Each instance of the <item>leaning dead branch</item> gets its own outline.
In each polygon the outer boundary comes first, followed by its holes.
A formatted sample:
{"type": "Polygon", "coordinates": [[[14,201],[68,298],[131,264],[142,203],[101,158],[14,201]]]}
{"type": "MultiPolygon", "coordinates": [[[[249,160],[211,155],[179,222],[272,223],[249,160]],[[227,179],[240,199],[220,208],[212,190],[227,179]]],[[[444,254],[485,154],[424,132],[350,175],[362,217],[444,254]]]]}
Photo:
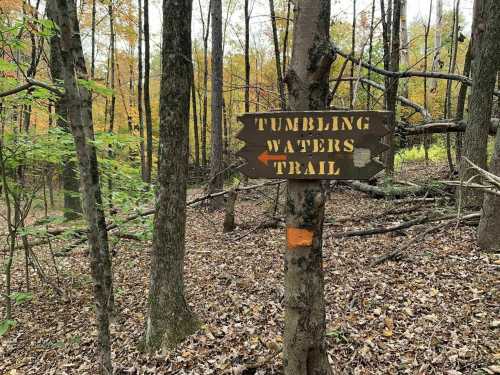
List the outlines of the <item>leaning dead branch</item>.
{"type": "Polygon", "coordinates": [[[464,159],[471,167],[471,168],[478,173],[466,182],[458,181],[440,181],[447,185],[479,189],[485,192],[496,195],[500,196],[500,177],[493,174],[485,170],[474,163],[467,158],[465,156],[464,159]],[[472,181],[481,179],[481,183],[472,181]]]}
{"type": "MultiPolygon", "coordinates": [[[[397,99],[401,104],[405,106],[413,109],[421,114],[424,120],[428,121],[432,118],[430,112],[422,106],[414,102],[403,96],[397,95],[397,99]]],[[[360,82],[362,83],[378,89],[382,91],[386,90],[385,86],[374,81],[370,80],[366,78],[360,78],[360,82]]]]}

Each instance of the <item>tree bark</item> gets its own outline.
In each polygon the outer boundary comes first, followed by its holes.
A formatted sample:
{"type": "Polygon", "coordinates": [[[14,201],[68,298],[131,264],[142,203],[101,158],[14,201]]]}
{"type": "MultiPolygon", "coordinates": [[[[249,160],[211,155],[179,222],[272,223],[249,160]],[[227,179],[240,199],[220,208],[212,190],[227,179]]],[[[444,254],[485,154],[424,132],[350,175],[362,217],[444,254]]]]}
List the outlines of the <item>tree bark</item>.
{"type": "MultiPolygon", "coordinates": [[[[485,192],[484,197],[481,217],[478,229],[478,244],[481,249],[488,251],[496,252],[500,251],[500,196],[485,192]]],[[[496,137],[495,148],[489,168],[489,172],[494,174],[500,177],[500,131],[498,131],[496,137]]]]}
{"type": "Polygon", "coordinates": [[[198,116],[197,109],[196,94],[196,90],[194,76],[194,67],[193,69],[192,85],[191,92],[192,105],[193,123],[194,151],[194,159],[195,165],[198,169],[200,166],[199,132],[198,125],[198,116]]]}
{"type": "MultiPolygon", "coordinates": [[[[217,192],[222,190],[224,177],[223,173],[222,136],[222,118],[223,96],[223,61],[222,38],[222,0],[211,0],[212,35],[212,77],[211,118],[212,122],[210,180],[208,186],[208,192],[211,193],[217,192]]],[[[221,199],[216,199],[211,202],[212,208],[220,208],[223,203],[221,199]]]]}
{"type": "Polygon", "coordinates": [[[144,0],[144,43],[145,47],[144,78],[144,103],[146,126],[146,166],[145,181],[151,184],[153,153],[152,117],[150,91],[150,43],[149,20],[149,0],[144,0]]]}
{"type": "MultiPolygon", "coordinates": [[[[451,48],[450,56],[449,61],[449,73],[454,73],[456,68],[456,63],[458,46],[459,18],[459,12],[460,0],[456,0],[456,1],[453,13],[453,22],[451,48]]],[[[445,105],[444,118],[452,118],[452,83],[449,79],[447,82],[445,100],[445,105]]],[[[453,163],[452,153],[451,148],[451,138],[449,132],[446,135],[446,145],[448,165],[450,171],[450,175],[452,175],[455,169],[453,163]]]]}
{"type": "MultiPolygon", "coordinates": [[[[375,0],[372,0],[371,14],[370,21],[369,47],[368,58],[368,64],[372,66],[373,48],[374,25],[375,15],[375,11],[376,5],[375,0]]],[[[369,85],[367,89],[367,102],[366,109],[369,110],[371,109],[371,85],[369,85]]],[[[368,69],[367,75],[367,79],[371,82],[371,70],[368,69]]]]}
{"type": "MultiPolygon", "coordinates": [[[[66,220],[72,220],[81,217],[82,209],[79,190],[80,182],[76,170],[76,164],[69,156],[62,159],[62,182],[64,201],[64,216],[66,220]]],[[[59,36],[55,33],[50,40],[50,72],[53,83],[57,85],[59,81],[63,80],[63,66],[62,57],[59,49],[60,45],[59,36]]],[[[70,125],[68,122],[68,117],[66,101],[65,97],[59,97],[55,103],[56,123],[58,127],[66,132],[70,133],[70,125]]]]}
{"type": "MultiPolygon", "coordinates": [[[[201,18],[203,30],[203,54],[204,58],[203,87],[203,110],[202,115],[201,146],[201,151],[202,163],[203,167],[206,167],[208,163],[207,156],[207,147],[208,111],[208,41],[210,29],[211,15],[212,0],[209,0],[209,5],[207,15],[207,20],[206,25],[203,19],[203,17],[201,18]]],[[[199,2],[200,10],[201,15],[202,13],[201,2],[199,2]]]]}
{"type": "Polygon", "coordinates": [[[95,147],[93,143],[92,100],[90,92],[84,87],[78,85],[77,77],[87,79],[88,75],[86,71],[75,4],[71,1],[61,0],[49,0],[47,10],[49,16],[60,28],[60,49],[63,65],[63,72],[65,96],[71,128],[75,141],[80,172],[84,212],[89,229],[88,234],[91,271],[94,285],[98,331],[98,342],[99,364],[100,374],[112,374],[111,353],[111,347],[109,325],[110,312],[113,308],[113,293],[111,267],[105,218],[102,206],[102,199],[99,181],[99,174],[95,147]]]}
{"type": "Polygon", "coordinates": [[[145,152],[144,131],[143,98],[143,62],[142,45],[143,31],[142,0],[138,0],[138,77],[137,98],[138,114],[140,145],[141,175],[143,181],[147,182],[147,177],[146,171],[147,169],[145,152]]]}
{"type": "Polygon", "coordinates": [[[274,5],[274,0],[269,0],[270,12],[272,29],[273,33],[273,40],[275,56],[275,61],[277,77],[277,83],[279,92],[280,100],[280,110],[286,110],[286,101],[284,84],[282,76],[281,64],[281,60],[279,48],[279,41],[277,28],[276,23],[276,19],[274,5]]]}
{"type": "MultiPolygon", "coordinates": [[[[289,180],[287,198],[287,249],[284,256],[285,268],[285,294],[284,371],[285,375],[305,375],[332,374],[326,353],[325,328],[324,280],[322,265],[322,235],[324,214],[325,192],[321,181],[289,180]]],[[[328,94],[328,80],[330,68],[335,56],[335,51],[329,39],[330,9],[330,0],[300,0],[295,3],[294,15],[293,52],[286,80],[288,87],[290,108],[297,111],[306,110],[320,110],[325,108],[328,94]]]]}
{"type": "MultiPolygon", "coordinates": [[[[408,32],[407,9],[407,0],[401,0],[401,49],[400,47],[401,55],[401,62],[403,66],[403,69],[408,69],[410,64],[409,59],[409,43],[408,32]]],[[[403,79],[402,82],[401,95],[407,99],[409,95],[408,88],[408,79],[403,79]]]]}
{"type": "MultiPolygon", "coordinates": [[[[500,59],[500,21],[500,3],[496,0],[476,0],[474,4],[474,16],[472,30],[472,62],[471,69],[472,87],[469,99],[469,123],[464,134],[464,156],[481,168],[486,169],[487,147],[488,134],[492,109],[492,94],[495,88],[496,76],[500,59]]],[[[461,195],[461,207],[480,207],[483,200],[483,194],[478,190],[463,188],[461,195]]],[[[474,172],[469,169],[465,161],[461,161],[460,176],[463,181],[467,181],[474,172]]]]}
{"type": "Polygon", "coordinates": [[[191,22],[192,2],[188,0],[163,0],[162,69],[160,97],[160,126],[158,170],[158,189],[154,225],[153,244],[151,258],[151,272],[148,305],[148,314],[144,339],[146,350],[168,349],[172,348],[197,329],[197,323],[184,297],[183,269],[185,248],[186,203],[186,192],[188,168],[189,106],[190,94],[192,87],[192,66],[185,61],[191,57],[191,22]]]}
{"type": "MultiPolygon", "coordinates": [[[[457,101],[456,113],[455,117],[459,120],[463,120],[465,112],[465,105],[468,85],[461,83],[459,91],[457,101]]],[[[472,40],[470,40],[468,46],[465,58],[463,70],[463,75],[468,77],[470,75],[471,63],[472,57],[471,56],[472,40]]],[[[458,166],[460,165],[462,158],[463,139],[462,134],[457,134],[455,140],[456,138],[456,162],[458,166]]]]}
{"type": "Polygon", "coordinates": [[[250,29],[250,23],[249,4],[249,0],[245,0],[244,9],[245,15],[244,13],[245,21],[245,44],[244,49],[245,71],[245,89],[244,96],[245,94],[244,101],[245,99],[244,105],[244,109],[247,114],[250,110],[250,64],[249,49],[250,35],[249,37],[250,29]]]}
{"type": "Polygon", "coordinates": [[[223,232],[226,233],[234,231],[235,227],[236,227],[235,222],[235,206],[237,198],[237,191],[233,189],[227,195],[225,210],[225,213],[223,225],[223,232]]]}
{"type": "MultiPolygon", "coordinates": [[[[394,172],[394,160],[395,156],[394,131],[396,126],[397,116],[397,98],[399,78],[397,77],[390,77],[387,81],[386,87],[387,101],[387,109],[390,113],[388,120],[388,125],[390,132],[386,137],[386,142],[389,148],[385,155],[385,161],[386,175],[392,176],[394,172]]],[[[390,69],[395,72],[399,72],[400,46],[400,10],[401,0],[394,0],[393,7],[391,38],[390,69]]]]}
{"type": "MultiPolygon", "coordinates": [[[[356,0],[353,0],[353,15],[352,19],[351,42],[351,55],[355,57],[356,37],[356,19],[357,21],[356,12],[356,0]]],[[[353,110],[354,96],[354,81],[350,79],[349,84],[349,108],[353,110]]],[[[354,62],[351,61],[350,77],[354,79],[354,74],[355,66],[354,62]]]]}

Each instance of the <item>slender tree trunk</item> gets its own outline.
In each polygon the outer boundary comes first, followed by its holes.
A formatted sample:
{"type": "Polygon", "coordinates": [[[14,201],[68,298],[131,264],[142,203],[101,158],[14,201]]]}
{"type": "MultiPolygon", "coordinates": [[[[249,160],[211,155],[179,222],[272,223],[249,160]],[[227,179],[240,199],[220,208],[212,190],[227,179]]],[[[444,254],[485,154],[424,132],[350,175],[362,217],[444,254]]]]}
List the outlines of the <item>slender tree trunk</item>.
{"type": "Polygon", "coordinates": [[[92,0],[92,5],[91,26],[91,79],[95,79],[95,67],[96,47],[95,33],[96,29],[96,4],[97,0],[92,0]]]}
{"type": "MultiPolygon", "coordinates": [[[[401,0],[401,49],[400,47],[401,55],[401,62],[403,66],[403,69],[408,69],[410,64],[409,59],[409,41],[408,32],[407,9],[407,0],[401,0]]],[[[406,98],[410,97],[409,96],[408,88],[409,80],[407,79],[403,79],[402,82],[401,95],[406,98]]]]}
{"type": "MultiPolygon", "coordinates": [[[[203,88],[203,102],[202,123],[201,140],[202,146],[202,163],[203,167],[207,167],[208,162],[207,157],[207,141],[208,119],[208,41],[210,29],[211,15],[212,0],[209,0],[209,8],[207,14],[207,19],[206,26],[202,18],[202,25],[204,29],[203,42],[204,65],[203,88]]],[[[200,12],[202,12],[201,3],[200,1],[200,12]]]]}
{"type": "Polygon", "coordinates": [[[280,53],[279,48],[279,41],[276,23],[276,19],[274,5],[274,0],[269,0],[270,12],[271,18],[271,22],[273,34],[274,49],[275,55],[275,60],[277,76],[277,83],[279,92],[280,100],[280,107],[282,110],[286,110],[286,101],[284,84],[282,76],[281,63],[280,53]]]}
{"type": "MultiPolygon", "coordinates": [[[[443,0],[437,0],[436,5],[436,26],[434,48],[434,54],[432,66],[432,73],[440,70],[443,64],[440,59],[440,55],[442,44],[442,39],[443,17],[443,0]]],[[[437,91],[438,83],[438,79],[431,79],[431,92],[435,93],[437,91]]]]}
{"type": "MultiPolygon", "coordinates": [[[[392,14],[392,4],[391,0],[389,2],[387,9],[385,8],[385,4],[384,0],[380,0],[381,16],[382,22],[383,56],[383,62],[385,70],[390,70],[390,57],[391,53],[390,44],[391,24],[392,14]]],[[[388,88],[390,84],[389,76],[385,76],[385,87],[388,88]]],[[[388,94],[387,91],[384,94],[384,99],[386,109],[387,107],[387,98],[388,94]]]]}
{"type": "MultiPolygon", "coordinates": [[[[458,45],[458,34],[459,10],[460,0],[456,0],[453,15],[453,21],[451,49],[448,73],[455,73],[458,45]]],[[[452,118],[452,80],[447,80],[446,92],[445,97],[445,118],[452,118]]],[[[450,133],[446,133],[446,145],[448,165],[450,171],[450,175],[453,174],[455,167],[454,169],[451,147],[451,137],[450,133]]]]}
{"type": "Polygon", "coordinates": [[[113,309],[113,296],[111,266],[105,218],[103,210],[96,151],[92,141],[94,140],[92,116],[92,98],[89,91],[84,87],[78,85],[77,77],[88,78],[80,37],[80,32],[74,3],[66,0],[49,0],[47,10],[48,16],[60,27],[60,49],[62,60],[65,95],[70,123],[75,142],[80,171],[84,211],[88,227],[88,238],[89,242],[91,271],[94,285],[98,331],[98,347],[100,374],[112,374],[111,353],[111,344],[109,328],[110,313],[113,309]]]}
{"type": "MultiPolygon", "coordinates": [[[[356,0],[353,0],[353,15],[352,22],[351,45],[351,55],[355,57],[356,39],[356,22],[357,18],[356,11],[357,11],[356,6],[356,0]]],[[[351,109],[353,108],[354,98],[354,83],[353,79],[349,80],[349,108],[351,109]]],[[[351,70],[350,75],[352,79],[354,77],[355,63],[351,61],[351,70]]]]}
{"type": "MultiPolygon", "coordinates": [[[[500,58],[500,12],[500,3],[496,0],[475,0],[474,7],[474,14],[472,30],[472,61],[471,70],[472,86],[469,98],[469,118],[464,137],[464,156],[480,167],[486,170],[487,158],[487,143],[492,107],[492,96],[495,85],[497,71],[500,58]]],[[[462,207],[480,207],[483,202],[483,194],[479,191],[472,189],[462,188],[461,203],[462,207]]],[[[467,181],[473,174],[466,162],[462,161],[460,169],[462,181],[467,181]]]]}
{"type": "Polygon", "coordinates": [[[148,314],[144,339],[145,348],[150,351],[160,349],[171,349],[196,330],[198,325],[184,297],[183,269],[185,248],[186,200],[189,149],[188,145],[189,131],[189,103],[192,86],[192,66],[186,63],[181,56],[191,56],[191,12],[192,2],[188,0],[163,0],[163,10],[162,73],[160,95],[160,133],[159,137],[157,209],[155,213],[153,243],[151,258],[151,272],[148,305],[148,314]]]}
{"type": "Polygon", "coordinates": [[[283,43],[283,71],[282,76],[286,78],[287,67],[288,45],[289,34],[291,11],[291,0],[287,0],[287,12],[285,24],[285,29],[283,43]]]}
{"type": "MultiPolygon", "coordinates": [[[[375,15],[375,11],[376,7],[375,0],[372,0],[371,14],[370,23],[369,46],[368,59],[368,64],[372,66],[373,48],[374,25],[375,15]]],[[[367,90],[367,110],[371,110],[371,87],[372,86],[368,85],[367,90]]],[[[368,80],[371,80],[371,70],[368,69],[367,76],[368,80]]]]}
{"type": "MultiPolygon", "coordinates": [[[[386,174],[392,176],[394,172],[395,144],[394,139],[394,131],[396,126],[397,116],[397,98],[399,77],[390,77],[388,81],[388,86],[386,86],[387,94],[387,110],[391,112],[388,121],[390,132],[386,138],[386,141],[389,146],[389,150],[386,152],[385,159],[386,174]]],[[[399,51],[400,45],[400,10],[401,0],[394,0],[393,5],[391,40],[390,71],[399,71],[399,59],[400,55],[399,51]]]]}
{"type": "MultiPolygon", "coordinates": [[[[223,96],[223,63],[222,40],[222,0],[212,0],[211,10],[212,14],[212,98],[211,109],[212,124],[211,143],[211,155],[210,178],[208,189],[208,193],[214,193],[222,190],[224,178],[223,172],[222,143],[222,118],[223,96]]],[[[217,208],[221,207],[222,199],[213,199],[211,202],[212,208],[217,208]]]]}
{"type": "Polygon", "coordinates": [[[140,147],[141,172],[142,180],[147,183],[147,175],[146,171],[147,169],[145,153],[144,130],[143,100],[143,64],[142,47],[143,29],[142,4],[142,0],[138,0],[138,82],[137,93],[138,119],[139,125],[140,147]]]}
{"type": "Polygon", "coordinates": [[[245,71],[245,93],[244,91],[245,98],[244,109],[247,114],[250,110],[250,62],[249,49],[250,35],[249,37],[250,29],[250,23],[249,4],[249,0],[245,0],[245,10],[244,8],[245,13],[244,18],[245,16],[245,44],[244,49],[245,71]]]}
{"type": "MultiPolygon", "coordinates": [[[[285,255],[285,324],[283,358],[285,375],[303,375],[332,374],[326,352],[325,329],[324,279],[322,265],[322,237],[325,196],[322,181],[289,180],[287,198],[287,249],[285,255]]],[[[330,0],[298,0],[295,4],[295,13],[292,57],[286,80],[289,94],[290,108],[295,111],[312,110],[321,110],[325,108],[328,92],[328,80],[330,67],[334,59],[334,51],[329,39],[330,11],[330,0]]]]}
{"type": "Polygon", "coordinates": [[[199,139],[198,120],[197,105],[196,98],[196,90],[194,76],[194,68],[193,70],[193,74],[191,92],[192,105],[193,123],[194,148],[195,164],[196,168],[200,168],[200,158],[199,139]]]}
{"type": "Polygon", "coordinates": [[[146,167],[145,180],[147,183],[151,183],[153,155],[153,146],[152,123],[152,115],[150,93],[150,43],[149,20],[149,0],[144,0],[144,43],[145,47],[144,80],[144,103],[146,126],[146,167]]]}
{"type": "MultiPolygon", "coordinates": [[[[428,44],[432,14],[432,0],[430,2],[427,23],[425,27],[424,46],[424,71],[427,72],[428,66],[428,44]]],[[[424,134],[423,137],[424,155],[426,166],[429,161],[429,148],[432,135],[428,134],[424,134]]],[[[424,77],[424,107],[427,112],[428,110],[428,82],[427,77],[424,77]]]]}
{"type": "MultiPolygon", "coordinates": [[[[115,41],[114,18],[113,0],[110,0],[108,6],[108,11],[110,26],[110,53],[109,57],[110,77],[110,86],[112,93],[109,114],[109,126],[108,130],[110,135],[113,135],[114,131],[115,113],[116,102],[115,87],[115,41]]],[[[112,209],[112,192],[113,188],[112,177],[113,171],[110,169],[108,177],[108,202],[110,210],[112,209]]],[[[108,146],[108,158],[111,160],[113,157],[113,152],[112,145],[111,142],[108,146]]]]}
{"type": "MultiPolygon", "coordinates": [[[[486,192],[483,199],[482,213],[478,229],[478,244],[483,250],[495,252],[500,251],[500,196],[499,196],[486,192]]],[[[489,172],[495,174],[496,176],[500,176],[500,131],[497,131],[494,153],[489,168],[489,172]]]]}
{"type": "MultiPolygon", "coordinates": [[[[467,95],[467,90],[468,86],[464,83],[462,83],[459,92],[457,100],[456,119],[459,121],[464,119],[466,97],[467,95]]],[[[469,78],[471,67],[471,46],[472,40],[470,40],[468,46],[465,58],[463,70],[463,75],[469,78]]],[[[456,133],[456,161],[457,165],[460,165],[462,158],[462,141],[463,137],[462,133],[456,133]]]]}

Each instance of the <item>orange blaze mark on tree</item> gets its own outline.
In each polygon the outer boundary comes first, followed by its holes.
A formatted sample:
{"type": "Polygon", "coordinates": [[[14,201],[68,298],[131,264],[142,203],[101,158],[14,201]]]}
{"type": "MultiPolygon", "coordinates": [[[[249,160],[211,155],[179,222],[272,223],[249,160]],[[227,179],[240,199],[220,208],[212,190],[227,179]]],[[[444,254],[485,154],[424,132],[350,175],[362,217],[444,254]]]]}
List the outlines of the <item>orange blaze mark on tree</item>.
{"type": "Polygon", "coordinates": [[[312,245],[313,235],[313,231],[308,229],[304,229],[291,227],[287,227],[287,244],[289,251],[299,247],[308,247],[312,245]]]}

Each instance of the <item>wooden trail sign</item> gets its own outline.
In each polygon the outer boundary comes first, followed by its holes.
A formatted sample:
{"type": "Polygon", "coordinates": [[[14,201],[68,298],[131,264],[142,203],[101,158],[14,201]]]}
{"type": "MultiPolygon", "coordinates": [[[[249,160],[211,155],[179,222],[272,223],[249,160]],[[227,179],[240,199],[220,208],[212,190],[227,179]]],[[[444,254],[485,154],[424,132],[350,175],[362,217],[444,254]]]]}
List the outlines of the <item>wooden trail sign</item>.
{"type": "Polygon", "coordinates": [[[389,148],[379,140],[390,131],[384,125],[389,112],[385,111],[308,111],[306,112],[283,112],[245,113],[237,119],[243,123],[243,128],[236,137],[247,143],[237,154],[246,159],[247,163],[239,169],[250,178],[289,179],[319,179],[366,180],[373,176],[384,168],[383,164],[373,158],[389,148]]]}

